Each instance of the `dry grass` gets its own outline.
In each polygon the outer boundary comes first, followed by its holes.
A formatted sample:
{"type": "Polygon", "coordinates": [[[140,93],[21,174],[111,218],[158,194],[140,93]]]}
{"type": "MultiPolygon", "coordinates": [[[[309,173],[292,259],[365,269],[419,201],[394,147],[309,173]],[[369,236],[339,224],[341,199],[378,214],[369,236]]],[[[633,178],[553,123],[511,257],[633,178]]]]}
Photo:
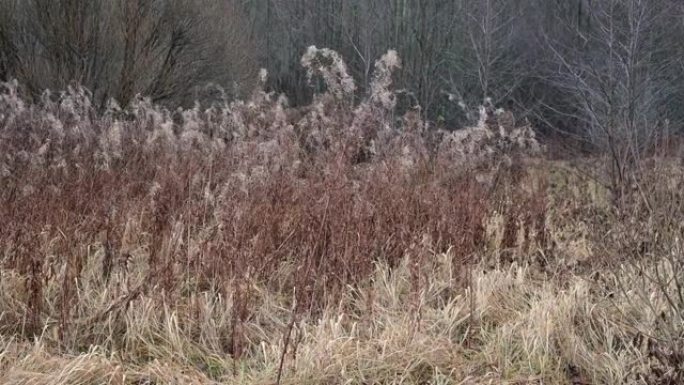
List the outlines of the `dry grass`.
{"type": "MultiPolygon", "coordinates": [[[[574,375],[587,383],[637,383],[652,371],[646,347],[634,332],[636,326],[654,328],[648,313],[634,307],[634,297],[617,292],[610,299],[596,290],[595,282],[575,276],[562,283],[540,277],[526,265],[491,270],[473,266],[473,283],[465,290],[459,288],[463,278],[453,264],[453,254],[433,254],[420,270],[428,282],[417,292],[413,292],[413,272],[408,259],[393,269],[379,263],[372,273],[372,282],[363,288],[349,289],[332,305],[315,315],[301,316],[295,323],[285,363],[282,384],[438,383],[572,383],[574,375]]],[[[110,305],[100,298],[109,294],[106,289],[92,287],[98,283],[85,280],[79,294],[91,304],[81,315],[90,322],[74,324],[74,336],[68,341],[81,346],[62,346],[54,327],[47,323],[44,332],[31,341],[3,336],[0,362],[2,383],[195,383],[266,384],[274,381],[283,347],[283,336],[290,322],[292,301],[259,285],[252,288],[251,303],[256,310],[239,326],[245,346],[240,359],[233,359],[222,343],[229,334],[236,296],[221,297],[210,291],[196,291],[170,303],[163,295],[142,294],[127,307],[99,317],[110,305]]],[[[3,309],[19,290],[18,276],[3,278],[3,309]]],[[[636,279],[633,272],[625,272],[626,279],[636,279]]],[[[653,297],[654,303],[665,301],[660,295],[653,297]]]]}
{"type": "Polygon", "coordinates": [[[354,85],[333,51],[311,49],[304,63],[329,84],[331,91],[316,97],[312,105],[295,111],[280,98],[258,89],[249,101],[172,113],[141,100],[125,111],[113,105],[103,113],[94,111],[83,89],[45,97],[41,105],[25,105],[8,83],[0,99],[0,383],[103,384],[219,383],[236,384],[515,384],[538,383],[599,384],[675,384],[682,380],[683,322],[681,235],[681,172],[668,161],[645,162],[632,192],[616,207],[603,187],[560,162],[545,161],[530,127],[497,127],[495,118],[484,113],[476,126],[456,133],[434,132],[413,110],[397,124],[390,74],[400,63],[391,51],[378,62],[372,96],[355,106],[347,95],[354,85]]]}

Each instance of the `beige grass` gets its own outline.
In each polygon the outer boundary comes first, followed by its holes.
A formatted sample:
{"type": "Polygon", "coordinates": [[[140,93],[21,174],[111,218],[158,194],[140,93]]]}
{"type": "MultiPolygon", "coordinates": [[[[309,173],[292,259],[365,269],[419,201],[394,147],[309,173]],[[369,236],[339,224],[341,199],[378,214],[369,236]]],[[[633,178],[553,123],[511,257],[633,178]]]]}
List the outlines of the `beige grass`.
{"type": "MultiPolygon", "coordinates": [[[[473,265],[473,287],[463,289],[451,254],[433,255],[420,270],[426,284],[415,293],[408,262],[394,269],[378,264],[371,284],[359,289],[349,289],[341,301],[316,314],[304,315],[296,321],[284,368],[283,384],[392,384],[571,383],[574,373],[586,383],[599,384],[639,383],[639,376],[648,372],[649,361],[643,347],[632,343],[637,329],[659,334],[649,313],[636,308],[634,298],[617,290],[609,299],[607,295],[612,289],[575,275],[563,279],[539,275],[526,266],[513,266],[485,271],[473,265]]],[[[65,347],[60,348],[54,321],[46,323],[43,334],[34,341],[22,341],[3,334],[0,339],[0,383],[67,384],[197,383],[268,384],[275,381],[293,301],[255,286],[252,301],[258,301],[257,312],[242,326],[246,347],[244,357],[234,362],[221,346],[229,329],[232,300],[206,292],[193,292],[186,297],[170,299],[154,290],[133,300],[126,309],[117,309],[100,318],[116,295],[116,277],[104,288],[94,274],[81,285],[78,295],[86,305],[81,309],[80,319],[101,318],[97,321],[74,325],[65,347]]],[[[11,275],[3,272],[0,308],[4,317],[22,318],[14,306],[18,290],[11,275]]],[[[632,281],[634,272],[626,269],[622,277],[632,281]]],[[[665,300],[654,294],[652,301],[657,305],[665,300]]]]}

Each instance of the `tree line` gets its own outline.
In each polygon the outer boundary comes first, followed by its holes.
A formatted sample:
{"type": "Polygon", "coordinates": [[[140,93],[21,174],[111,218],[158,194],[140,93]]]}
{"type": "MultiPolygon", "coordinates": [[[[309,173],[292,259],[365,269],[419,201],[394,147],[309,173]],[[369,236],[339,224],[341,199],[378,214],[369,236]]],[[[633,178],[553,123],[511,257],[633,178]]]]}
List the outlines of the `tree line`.
{"type": "Polygon", "coordinates": [[[664,133],[680,131],[684,117],[684,3],[677,0],[185,0],[0,0],[0,79],[17,78],[29,94],[39,94],[44,88],[61,89],[76,82],[88,88],[100,105],[111,97],[126,105],[138,93],[172,106],[192,103],[196,99],[232,98],[250,90],[262,67],[269,71],[268,88],[286,94],[293,105],[308,103],[314,90],[308,85],[299,59],[310,44],[339,51],[357,82],[359,95],[367,92],[375,60],[389,49],[397,49],[404,65],[395,80],[400,91],[400,109],[420,105],[424,116],[436,124],[458,128],[470,120],[469,110],[489,97],[494,105],[513,111],[518,119],[529,119],[542,131],[575,137],[595,147],[606,148],[624,142],[622,158],[647,146],[664,133]]]}

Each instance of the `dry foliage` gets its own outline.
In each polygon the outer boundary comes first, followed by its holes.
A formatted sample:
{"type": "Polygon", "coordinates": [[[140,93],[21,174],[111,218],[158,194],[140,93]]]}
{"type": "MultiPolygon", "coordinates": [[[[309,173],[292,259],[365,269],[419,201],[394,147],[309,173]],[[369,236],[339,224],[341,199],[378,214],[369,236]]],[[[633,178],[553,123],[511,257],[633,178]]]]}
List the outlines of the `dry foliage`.
{"type": "Polygon", "coordinates": [[[75,89],[45,96],[40,104],[27,105],[16,93],[16,84],[4,84],[0,104],[0,383],[232,383],[236,384],[501,383],[677,383],[682,377],[680,259],[677,248],[681,226],[663,211],[673,209],[675,185],[644,194],[648,181],[634,191],[633,212],[618,212],[602,203],[599,193],[573,179],[559,188],[554,166],[540,162],[542,149],[528,124],[517,128],[504,114],[483,108],[477,126],[453,132],[436,132],[422,119],[418,108],[397,119],[391,73],[402,64],[392,51],[378,61],[369,97],[354,105],[354,84],[336,52],[311,48],[302,61],[312,80],[319,76],[328,87],[307,108],[291,109],[284,98],[258,88],[249,100],[171,112],[140,98],[125,110],[112,103],[104,115],[94,113],[87,90],[75,89]],[[622,255],[632,231],[639,231],[650,254],[622,255]]]}

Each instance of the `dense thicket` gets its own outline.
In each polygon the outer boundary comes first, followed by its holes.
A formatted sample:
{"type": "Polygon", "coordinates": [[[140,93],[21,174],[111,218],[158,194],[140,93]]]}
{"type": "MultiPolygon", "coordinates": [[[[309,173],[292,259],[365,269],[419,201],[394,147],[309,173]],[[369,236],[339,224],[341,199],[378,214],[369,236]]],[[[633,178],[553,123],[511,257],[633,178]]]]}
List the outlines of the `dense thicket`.
{"type": "Polygon", "coordinates": [[[494,104],[514,111],[517,117],[533,120],[539,129],[569,132],[605,149],[621,141],[647,146],[659,132],[680,130],[684,115],[680,106],[684,100],[684,3],[674,0],[250,0],[246,1],[75,0],[0,0],[0,78],[16,78],[34,94],[45,88],[62,88],[74,81],[86,85],[102,103],[111,96],[126,104],[137,93],[150,94],[156,101],[177,104],[208,95],[196,92],[209,83],[221,85],[228,96],[249,88],[259,66],[270,70],[270,89],[286,93],[293,104],[305,104],[312,95],[299,59],[309,45],[332,48],[345,58],[361,94],[367,91],[374,61],[389,48],[398,50],[404,65],[396,80],[404,92],[399,106],[420,105],[431,121],[458,128],[468,120],[468,107],[480,105],[487,96],[494,104]]]}
{"type": "Polygon", "coordinates": [[[255,51],[244,31],[240,11],[232,1],[210,0],[185,1],[177,0],[0,0],[0,78],[16,78],[34,96],[46,89],[60,90],[77,83],[89,89],[97,102],[102,105],[112,97],[126,106],[137,93],[152,97],[154,101],[174,104],[186,103],[199,97],[197,91],[211,83],[222,85],[229,92],[235,91],[235,84],[246,86],[256,73],[253,58],[255,51]]]}

